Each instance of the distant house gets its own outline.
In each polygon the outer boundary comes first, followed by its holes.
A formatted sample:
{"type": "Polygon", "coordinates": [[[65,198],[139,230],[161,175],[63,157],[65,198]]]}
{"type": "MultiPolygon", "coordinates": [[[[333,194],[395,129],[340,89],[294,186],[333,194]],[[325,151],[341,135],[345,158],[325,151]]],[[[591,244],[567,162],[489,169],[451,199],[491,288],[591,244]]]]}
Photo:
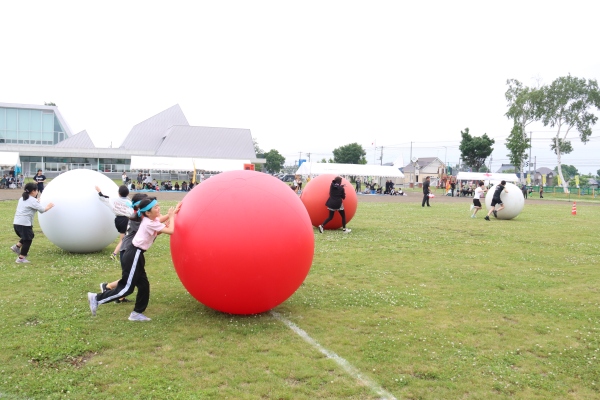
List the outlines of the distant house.
{"type": "Polygon", "coordinates": [[[438,157],[426,157],[422,158],[418,158],[416,162],[408,164],[401,169],[405,176],[405,182],[422,182],[428,175],[433,179],[440,179],[444,173],[445,169],[445,165],[438,157]]]}
{"type": "MultiPolygon", "coordinates": [[[[545,167],[541,167],[531,172],[532,177],[531,184],[536,185],[542,184],[542,175],[546,176],[546,185],[551,185],[554,177],[554,173],[552,169],[545,167]]],[[[521,177],[521,171],[517,171],[514,165],[510,164],[502,164],[500,168],[495,172],[499,173],[514,172],[519,177],[521,177]]],[[[529,176],[529,172],[528,168],[525,168],[524,173],[525,178],[529,176]]]]}
{"type": "Polygon", "coordinates": [[[510,164],[502,164],[500,168],[496,171],[494,172],[499,173],[508,173],[512,172],[515,173],[520,172],[514,165],[510,164]]]}
{"type": "Polygon", "coordinates": [[[551,185],[553,184],[554,172],[552,169],[545,167],[541,167],[536,169],[533,175],[532,184],[537,185],[543,184],[542,180],[542,176],[546,176],[546,185],[551,185]]]}
{"type": "Polygon", "coordinates": [[[592,188],[597,189],[599,186],[599,184],[597,180],[592,178],[590,178],[588,182],[588,186],[592,188]]]}

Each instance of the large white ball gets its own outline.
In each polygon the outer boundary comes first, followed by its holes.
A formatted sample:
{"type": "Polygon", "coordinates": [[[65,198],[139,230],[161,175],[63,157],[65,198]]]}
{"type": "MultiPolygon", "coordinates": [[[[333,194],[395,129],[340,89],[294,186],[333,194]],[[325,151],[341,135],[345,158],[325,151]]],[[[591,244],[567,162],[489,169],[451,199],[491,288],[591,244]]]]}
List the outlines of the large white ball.
{"type": "MultiPolygon", "coordinates": [[[[497,212],[497,218],[505,220],[512,219],[518,216],[522,211],[524,207],[524,197],[520,188],[513,184],[507,183],[505,187],[508,193],[504,192],[504,190],[500,196],[505,208],[497,212]]],[[[489,210],[491,207],[492,199],[497,185],[495,185],[489,189],[485,199],[486,206],[489,210]]]]}
{"type": "Polygon", "coordinates": [[[95,186],[99,186],[103,194],[113,197],[118,196],[118,186],[110,179],[99,172],[83,169],[75,169],[62,174],[52,180],[43,191],[40,200],[43,204],[54,203],[54,208],[45,213],[39,213],[39,221],[42,231],[51,242],[65,251],[76,253],[88,253],[102,250],[115,240],[118,234],[114,224],[115,215],[99,198],[95,186]]]}

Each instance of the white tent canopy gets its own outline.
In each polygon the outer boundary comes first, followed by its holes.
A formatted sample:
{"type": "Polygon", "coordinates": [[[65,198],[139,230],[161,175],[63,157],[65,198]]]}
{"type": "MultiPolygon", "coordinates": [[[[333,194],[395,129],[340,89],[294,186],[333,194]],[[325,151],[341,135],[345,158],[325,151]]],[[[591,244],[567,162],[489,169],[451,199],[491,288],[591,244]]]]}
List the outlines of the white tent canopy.
{"type": "Polygon", "coordinates": [[[296,172],[297,175],[310,175],[333,174],[338,175],[361,176],[392,177],[403,178],[404,174],[396,167],[390,166],[366,165],[358,164],[321,163],[304,162],[298,169],[296,172]]]}
{"type": "Polygon", "coordinates": [[[136,156],[131,156],[131,161],[130,170],[154,170],[177,171],[193,171],[194,167],[198,171],[219,171],[244,170],[244,164],[249,164],[251,160],[217,159],[194,158],[166,157],[136,156]]]}
{"type": "Polygon", "coordinates": [[[518,182],[519,180],[516,174],[512,173],[490,173],[468,172],[459,172],[457,176],[457,180],[464,180],[471,181],[475,180],[488,181],[500,181],[504,180],[508,182],[518,182]]]}
{"type": "Polygon", "coordinates": [[[5,167],[13,167],[20,164],[19,159],[20,161],[19,153],[17,152],[0,152],[0,166],[5,167]]]}

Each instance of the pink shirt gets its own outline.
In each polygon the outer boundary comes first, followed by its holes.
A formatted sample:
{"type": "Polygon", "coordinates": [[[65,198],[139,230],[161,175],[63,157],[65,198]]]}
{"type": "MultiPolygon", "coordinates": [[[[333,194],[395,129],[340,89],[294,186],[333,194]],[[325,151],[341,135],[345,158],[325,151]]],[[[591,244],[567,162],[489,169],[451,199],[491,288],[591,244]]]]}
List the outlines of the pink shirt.
{"type": "Polygon", "coordinates": [[[132,242],[133,246],[137,247],[143,250],[148,250],[154,241],[157,235],[166,225],[158,221],[158,217],[156,220],[151,220],[147,217],[143,217],[138,230],[132,242]]]}

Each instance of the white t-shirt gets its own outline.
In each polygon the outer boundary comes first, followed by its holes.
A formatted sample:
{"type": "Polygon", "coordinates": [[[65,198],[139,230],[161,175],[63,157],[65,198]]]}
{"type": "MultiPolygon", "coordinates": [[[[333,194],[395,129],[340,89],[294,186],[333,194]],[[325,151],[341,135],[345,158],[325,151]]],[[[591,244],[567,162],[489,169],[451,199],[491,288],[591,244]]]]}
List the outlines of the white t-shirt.
{"type": "Polygon", "coordinates": [[[479,186],[475,189],[474,198],[475,199],[482,199],[485,197],[483,188],[479,186]]]}

